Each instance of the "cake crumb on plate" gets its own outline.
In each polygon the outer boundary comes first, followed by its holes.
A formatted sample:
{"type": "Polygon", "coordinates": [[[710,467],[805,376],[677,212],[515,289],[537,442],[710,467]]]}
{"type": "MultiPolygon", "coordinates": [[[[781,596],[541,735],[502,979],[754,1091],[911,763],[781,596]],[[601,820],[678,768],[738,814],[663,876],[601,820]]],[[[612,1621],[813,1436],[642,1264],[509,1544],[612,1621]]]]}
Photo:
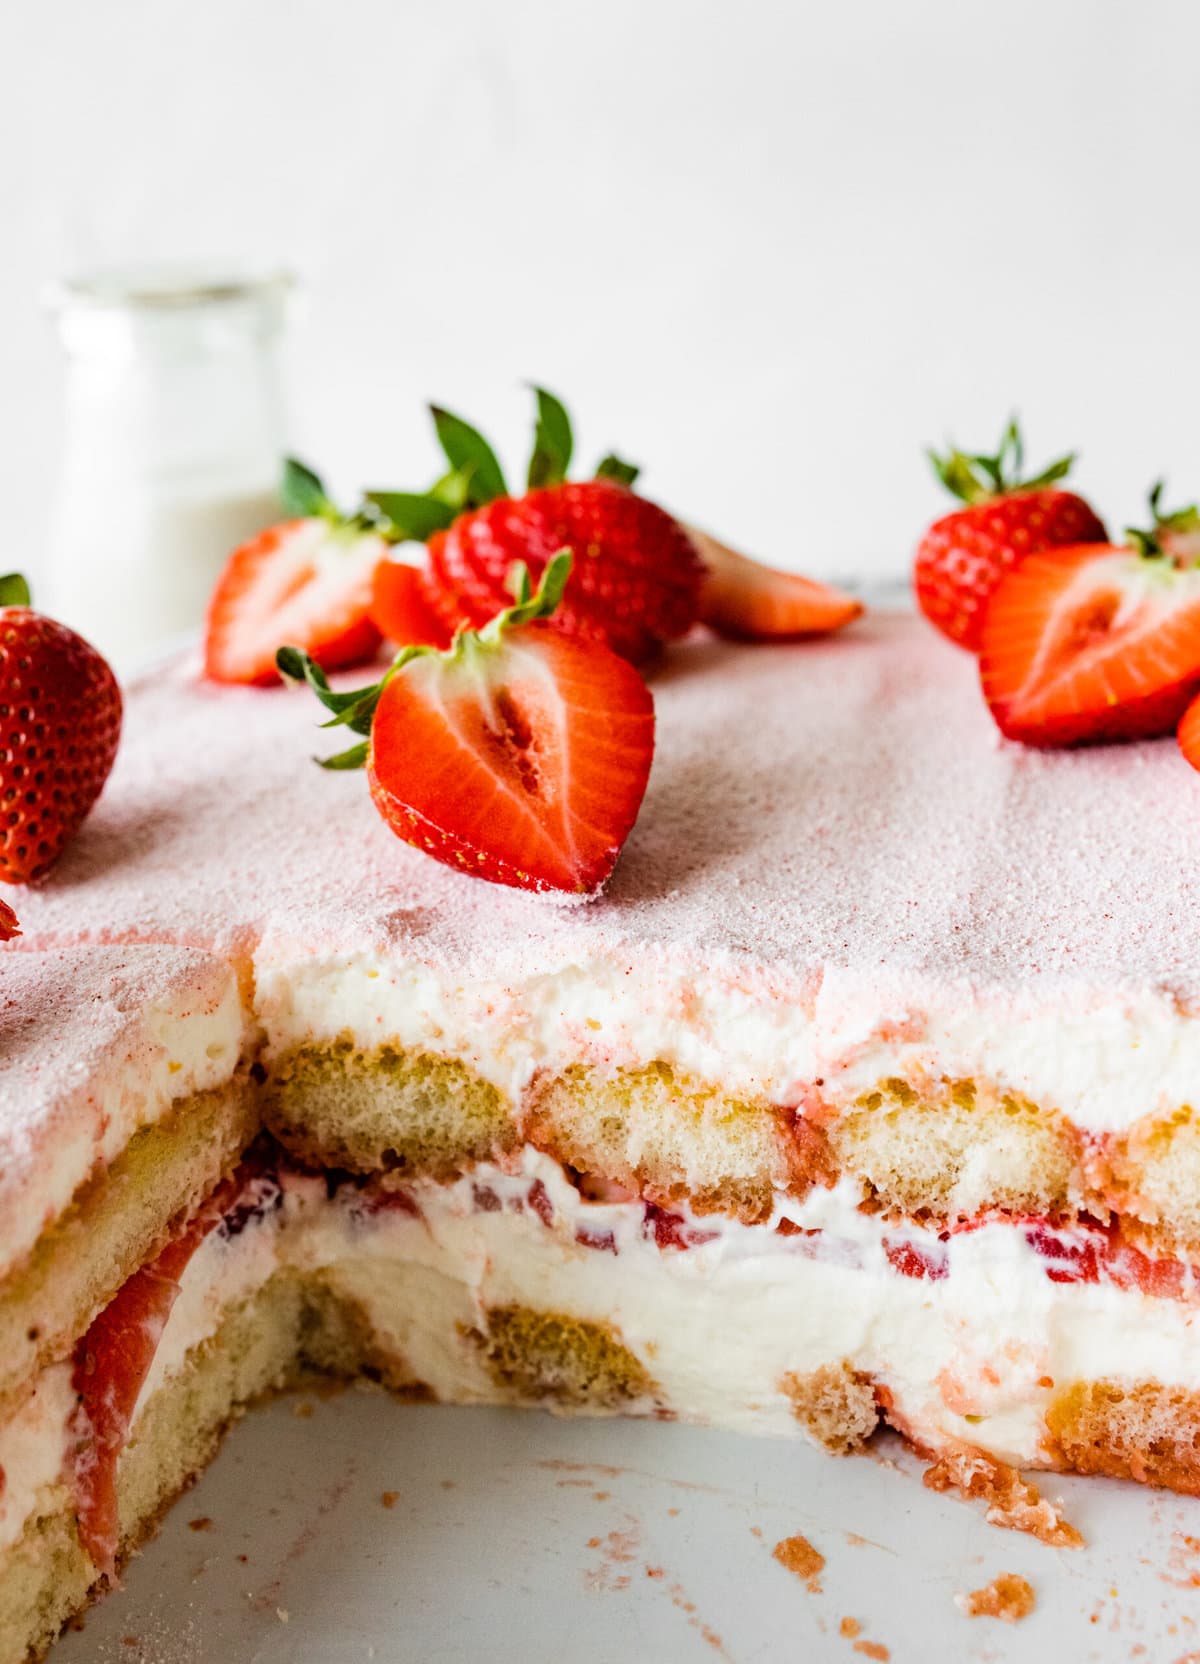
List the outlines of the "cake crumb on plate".
{"type": "Polygon", "coordinates": [[[990,1524],[1027,1533],[1054,1547],[1082,1547],[1084,1538],[1063,1516],[1061,1507],[1043,1498],[1036,1487],[1011,1466],[975,1451],[963,1449],[945,1452],[924,1473],[924,1483],[927,1488],[940,1492],[955,1489],[966,1499],[982,1499],[987,1503],[986,1518],[990,1524]]]}
{"type": "Polygon", "coordinates": [[[820,1593],[819,1576],[826,1564],[825,1558],[803,1535],[797,1534],[778,1541],[772,1551],[773,1558],[782,1566],[806,1584],[811,1592],[820,1593]]]}
{"type": "Polygon", "coordinates": [[[994,1617],[1009,1623],[1015,1623],[1025,1618],[1033,1611],[1035,1604],[1034,1590],[1026,1579],[1016,1574],[1002,1572],[988,1585],[972,1591],[955,1595],[955,1603],[964,1614],[970,1617],[994,1617]]]}

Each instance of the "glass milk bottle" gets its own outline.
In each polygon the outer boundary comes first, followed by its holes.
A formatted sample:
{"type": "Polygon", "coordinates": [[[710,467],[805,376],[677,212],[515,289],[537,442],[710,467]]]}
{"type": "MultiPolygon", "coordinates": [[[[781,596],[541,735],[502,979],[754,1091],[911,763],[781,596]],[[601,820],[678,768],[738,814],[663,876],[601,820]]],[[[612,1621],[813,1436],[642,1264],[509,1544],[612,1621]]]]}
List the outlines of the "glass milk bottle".
{"type": "Polygon", "coordinates": [[[64,449],[50,542],[47,592],[38,603],[82,633],[122,668],[130,668],[202,623],[210,590],[231,549],[280,516],[277,490],[284,447],[283,400],[279,359],[290,281],[284,274],[245,276],[159,267],[90,277],[61,284],[53,297],[68,363],[64,449]]]}

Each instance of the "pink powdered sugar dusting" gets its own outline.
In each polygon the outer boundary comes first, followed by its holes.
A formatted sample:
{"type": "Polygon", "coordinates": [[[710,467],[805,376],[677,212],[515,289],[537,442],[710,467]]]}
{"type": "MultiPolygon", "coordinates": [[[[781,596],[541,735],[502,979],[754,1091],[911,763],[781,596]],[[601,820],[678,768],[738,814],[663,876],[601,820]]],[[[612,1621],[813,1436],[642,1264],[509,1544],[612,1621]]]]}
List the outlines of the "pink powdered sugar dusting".
{"type": "MultiPolygon", "coordinates": [[[[13,952],[0,955],[0,1268],[37,1236],[55,1198],[52,1169],[69,1165],[85,1178],[105,1136],[115,1095],[147,1094],[149,1069],[164,1051],[154,1014],[164,1010],[178,1023],[212,1015],[230,995],[230,969],[222,960],[188,948],[92,946],[44,952],[13,952]]],[[[144,1119],[151,1119],[157,1106],[147,1101],[144,1119]]],[[[229,1074],[237,1058],[229,1057],[229,1074]]]]}
{"type": "Polygon", "coordinates": [[[371,808],[361,776],[320,772],[309,758],[331,746],[314,700],[300,691],[221,690],[198,681],[194,662],[180,662],[130,689],[126,744],[103,800],[46,884],[22,895],[23,949],[89,940],[170,941],[241,954],[383,949],[477,980],[515,978],[566,963],[602,959],[722,967],[735,980],[799,986],[830,972],[865,978],[928,979],[974,988],[1162,989],[1189,1006],[1200,998],[1199,882],[1188,830],[1200,813],[1200,783],[1168,742],[1043,755],[1002,742],[985,713],[973,662],[908,615],[881,615],[828,642],[768,649],[690,641],[653,680],[660,734],[646,805],[604,897],[575,907],[486,885],[443,868],[397,841],[371,808]]]}

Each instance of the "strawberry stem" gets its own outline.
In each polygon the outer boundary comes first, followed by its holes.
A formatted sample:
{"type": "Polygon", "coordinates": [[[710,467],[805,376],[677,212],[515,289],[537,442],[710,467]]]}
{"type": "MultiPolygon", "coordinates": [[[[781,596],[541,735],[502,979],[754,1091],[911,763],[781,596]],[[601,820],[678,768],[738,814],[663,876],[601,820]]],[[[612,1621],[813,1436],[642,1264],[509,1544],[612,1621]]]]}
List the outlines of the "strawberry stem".
{"type": "MultiPolygon", "coordinates": [[[[524,562],[515,562],[508,575],[508,586],[514,597],[514,605],[501,611],[477,633],[482,641],[497,642],[505,630],[552,617],[561,601],[573,564],[572,552],[565,548],[559,550],[546,565],[536,592],[532,590],[528,570],[524,562]]],[[[454,652],[453,646],[448,652],[448,656],[454,652]]]]}
{"type": "MultiPolygon", "coordinates": [[[[468,422],[439,406],[430,405],[436,434],[450,468],[426,493],[415,493],[374,490],[366,492],[358,519],[389,542],[427,541],[439,531],[447,529],[458,516],[510,494],[501,465],[488,441],[468,422]]],[[[565,483],[574,451],[574,438],[569,414],[560,399],[543,387],[532,385],[537,404],[534,446],[527,473],[527,490],[551,488],[565,483]]],[[[632,488],[641,470],[610,452],[599,463],[593,476],[632,488]]]]}
{"type": "Polygon", "coordinates": [[[530,490],[558,485],[565,482],[573,451],[573,435],[570,419],[564,406],[554,395],[542,388],[533,386],[537,402],[537,417],[534,448],[528,468],[527,483],[530,490]]]}
{"type": "Polygon", "coordinates": [[[1179,559],[1179,551],[1167,548],[1170,538],[1200,534],[1200,506],[1192,504],[1173,511],[1163,511],[1161,504],[1166,482],[1160,479],[1153,484],[1148,493],[1148,506],[1154,523],[1149,530],[1132,527],[1125,528],[1128,542],[1144,559],[1162,559],[1170,553],[1179,565],[1196,563],[1179,559]]]}
{"type": "Polygon", "coordinates": [[[596,469],[595,478],[611,480],[632,489],[641,471],[640,467],[624,461],[617,455],[610,453],[601,460],[596,469]]]}
{"type": "Polygon", "coordinates": [[[365,493],[365,499],[382,517],[378,524],[379,532],[391,543],[410,541],[425,543],[435,533],[448,527],[459,512],[437,498],[432,492],[427,494],[381,491],[365,493]]]}
{"type": "Polygon", "coordinates": [[[297,458],[288,456],[284,461],[279,494],[286,513],[296,518],[324,518],[339,522],[343,518],[327,493],[320,477],[297,458]]]}
{"type": "Polygon", "coordinates": [[[437,437],[453,472],[466,480],[465,507],[480,507],[498,498],[507,497],[509,492],[502,469],[492,448],[480,433],[462,419],[439,407],[430,405],[437,437]]]}
{"type": "Polygon", "coordinates": [[[1018,421],[1014,416],[1003,432],[999,447],[994,454],[964,453],[953,447],[944,456],[931,449],[926,453],[941,483],[954,495],[965,503],[972,504],[1017,491],[1030,491],[1044,488],[1066,477],[1075,462],[1077,453],[1071,453],[1058,459],[1034,476],[1024,478],[1024,445],[1018,421]]]}
{"type": "Polygon", "coordinates": [[[11,573],[0,577],[0,607],[29,607],[31,603],[31,595],[28,583],[22,574],[11,573]]]}

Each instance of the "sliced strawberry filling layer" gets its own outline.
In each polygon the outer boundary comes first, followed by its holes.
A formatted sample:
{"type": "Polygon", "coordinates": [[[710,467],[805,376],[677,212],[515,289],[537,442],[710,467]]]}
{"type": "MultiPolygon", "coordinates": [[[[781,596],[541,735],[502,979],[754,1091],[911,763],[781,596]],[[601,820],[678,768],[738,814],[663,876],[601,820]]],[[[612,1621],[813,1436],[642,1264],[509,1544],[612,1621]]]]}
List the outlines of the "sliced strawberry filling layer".
{"type": "Polygon", "coordinates": [[[1161,1298],[1184,1299],[1200,1296],[1196,1268],[1184,1260],[1153,1257],[1127,1239],[1118,1219],[1107,1225],[1088,1219],[1066,1226],[1038,1216],[1017,1217],[993,1211],[946,1229],[926,1241],[907,1236],[884,1236],[884,1251],[892,1269],[905,1276],[936,1281],[950,1274],[948,1244],[952,1237],[997,1224],[1020,1231],[1028,1248],[1042,1260],[1045,1277],[1055,1283],[1105,1284],[1161,1298]]]}
{"type": "MultiPolygon", "coordinates": [[[[1200,1274],[1186,1261],[1151,1256],[1126,1238],[1117,1219],[1106,1225],[1087,1217],[1066,1225],[1041,1216],[1022,1216],[991,1210],[941,1229],[916,1225],[882,1230],[880,1241],[887,1264],[897,1275],[916,1280],[942,1281],[951,1275],[950,1240],[993,1225],[1015,1230],[1041,1262],[1047,1280],[1058,1283],[1103,1283],[1161,1298],[1200,1298],[1200,1274]]],[[[577,1244],[617,1255],[617,1237],[604,1210],[616,1204],[640,1210],[639,1237],[663,1250],[688,1250],[718,1239],[722,1223],[671,1210],[612,1181],[565,1166],[563,1172],[584,1205],[584,1217],[575,1221],[574,1233],[577,1244]],[[594,1222],[586,1218],[588,1204],[596,1205],[599,1216],[594,1222]]],[[[857,1238],[830,1230],[804,1226],[784,1215],[773,1226],[753,1227],[781,1239],[804,1257],[860,1270],[867,1262],[857,1238]]],[[[543,1180],[535,1177],[516,1193],[509,1183],[502,1198],[494,1186],[477,1177],[472,1183],[472,1208],[476,1213],[533,1213],[548,1227],[555,1226],[557,1213],[543,1180]]],[[[366,1215],[397,1208],[421,1218],[420,1207],[407,1191],[390,1187],[381,1191],[372,1181],[347,1177],[342,1181],[363,1192],[355,1204],[366,1215]]]]}
{"type": "MultiPolygon", "coordinates": [[[[1050,1282],[1104,1284],[1161,1298],[1200,1300],[1200,1269],[1183,1260],[1150,1255],[1125,1236],[1119,1218],[1105,1224],[1086,1216],[1071,1224],[1036,1215],[1016,1215],[993,1209],[945,1227],[880,1222],[879,1246],[892,1273],[913,1280],[939,1282],[951,1277],[951,1240],[994,1226],[1018,1232],[1050,1282]]],[[[564,1218],[542,1177],[491,1179],[478,1170],[470,1179],[470,1210],[477,1214],[531,1214],[550,1230],[569,1224],[578,1245],[617,1255],[622,1251],[618,1239],[651,1243],[663,1251],[686,1251],[716,1241],[730,1223],[715,1215],[698,1218],[689,1212],[670,1209],[619,1183],[563,1164],[562,1173],[580,1201],[564,1218]],[[613,1207],[628,1209],[636,1226],[631,1233],[614,1229],[613,1207]]],[[[781,1240],[789,1251],[811,1259],[863,1271],[873,1260],[859,1233],[804,1225],[784,1214],[772,1224],[735,1226],[738,1233],[762,1231],[764,1239],[781,1240]]],[[[359,1219],[368,1220],[390,1212],[424,1220],[427,1199],[422,1188],[366,1175],[325,1172],[326,1194],[339,1197],[359,1219]]]]}
{"type": "Polygon", "coordinates": [[[80,1540],[100,1572],[112,1578],[120,1541],[116,1484],[117,1464],[128,1438],[139,1395],[149,1373],[180,1289],[180,1280],[197,1249],[215,1230],[232,1239],[254,1218],[279,1205],[282,1192],[268,1150],[255,1147],[152,1262],[135,1272],[96,1318],[75,1349],[73,1384],[79,1398],[72,1425],[72,1460],[76,1510],[80,1540]]]}

